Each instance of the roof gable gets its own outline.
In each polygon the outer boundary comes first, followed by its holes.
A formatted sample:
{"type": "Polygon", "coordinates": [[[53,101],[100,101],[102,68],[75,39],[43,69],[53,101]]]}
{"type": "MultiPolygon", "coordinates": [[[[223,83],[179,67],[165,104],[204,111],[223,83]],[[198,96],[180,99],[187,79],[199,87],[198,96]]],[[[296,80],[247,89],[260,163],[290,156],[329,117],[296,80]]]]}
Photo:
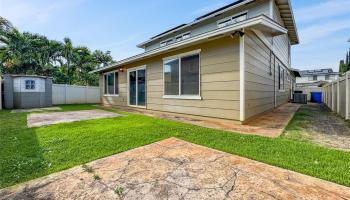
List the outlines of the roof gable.
{"type": "MultiPolygon", "coordinates": [[[[174,32],[179,31],[187,27],[192,26],[200,22],[214,17],[220,14],[228,11],[257,1],[258,0],[237,0],[237,1],[210,12],[201,16],[196,18],[193,22],[186,24],[182,24],[176,27],[170,29],[164,32],[152,37],[148,40],[142,43],[136,46],[141,48],[145,45],[157,39],[161,38],[170,34],[174,32]]],[[[290,1],[291,0],[275,0],[277,6],[285,26],[288,31],[288,34],[291,41],[291,44],[299,44],[299,39],[293,13],[292,8],[290,1]]]]}

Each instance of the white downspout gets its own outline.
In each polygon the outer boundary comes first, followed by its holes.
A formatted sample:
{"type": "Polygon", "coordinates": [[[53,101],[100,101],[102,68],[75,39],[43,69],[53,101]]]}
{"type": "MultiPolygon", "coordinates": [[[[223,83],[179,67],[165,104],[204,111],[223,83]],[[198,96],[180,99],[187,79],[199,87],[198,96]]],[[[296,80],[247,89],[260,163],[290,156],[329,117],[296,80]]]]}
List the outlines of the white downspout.
{"type": "MultiPolygon", "coordinates": [[[[242,123],[245,119],[245,43],[245,35],[241,36],[240,37],[240,49],[239,53],[240,57],[240,120],[242,123]]],[[[244,28],[242,31],[244,32],[244,28]]]]}

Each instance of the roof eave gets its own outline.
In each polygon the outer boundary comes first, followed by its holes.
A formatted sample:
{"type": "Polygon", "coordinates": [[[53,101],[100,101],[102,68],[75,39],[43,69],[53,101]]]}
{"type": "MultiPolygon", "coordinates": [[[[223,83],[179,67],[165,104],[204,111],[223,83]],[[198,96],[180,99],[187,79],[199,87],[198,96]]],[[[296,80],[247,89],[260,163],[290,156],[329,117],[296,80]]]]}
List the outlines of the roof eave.
{"type": "Polygon", "coordinates": [[[137,45],[135,45],[139,48],[145,48],[145,46],[146,44],[161,38],[165,36],[180,30],[198,23],[210,18],[216,16],[221,13],[223,13],[236,8],[240,7],[240,6],[248,4],[255,1],[256,0],[247,0],[240,3],[227,8],[220,11],[207,16],[198,20],[194,20],[193,22],[189,23],[184,26],[177,28],[171,31],[164,34],[158,35],[157,37],[153,37],[150,39],[137,45]]]}
{"type": "Polygon", "coordinates": [[[96,69],[90,72],[91,73],[101,72],[127,64],[146,58],[167,52],[169,52],[181,47],[190,46],[207,40],[216,36],[221,36],[221,35],[233,33],[235,31],[243,29],[243,28],[256,27],[262,26],[270,29],[271,31],[278,32],[281,34],[285,34],[289,31],[265,15],[261,15],[256,17],[248,19],[244,21],[228,26],[224,28],[216,29],[212,31],[202,34],[193,37],[193,38],[176,43],[163,47],[152,50],[127,58],[115,63],[102,68],[96,69]]]}
{"type": "MultiPolygon", "coordinates": [[[[280,11],[280,13],[282,9],[281,6],[287,6],[287,13],[281,13],[282,18],[283,18],[285,22],[286,22],[285,20],[288,20],[286,16],[282,16],[285,15],[290,15],[289,17],[292,23],[293,29],[293,33],[292,37],[290,36],[292,46],[293,45],[299,44],[299,37],[295,20],[293,10],[292,5],[290,0],[276,0],[277,4],[278,8],[279,6],[280,11]]],[[[285,26],[287,26],[289,25],[285,24],[285,26]]]]}

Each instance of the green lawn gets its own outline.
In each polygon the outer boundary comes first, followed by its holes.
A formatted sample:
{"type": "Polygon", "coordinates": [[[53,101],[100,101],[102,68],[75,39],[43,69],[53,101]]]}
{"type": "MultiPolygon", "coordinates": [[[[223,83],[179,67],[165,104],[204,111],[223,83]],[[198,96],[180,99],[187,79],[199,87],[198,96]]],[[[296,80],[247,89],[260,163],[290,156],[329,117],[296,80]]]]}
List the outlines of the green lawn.
{"type": "MultiPolygon", "coordinates": [[[[12,185],[91,161],[103,157],[171,137],[176,137],[191,142],[249,158],[313,176],[345,185],[350,187],[350,153],[328,149],[305,142],[299,141],[289,138],[281,137],[274,139],[257,136],[239,134],[195,126],[167,120],[127,113],[124,117],[86,121],[71,123],[61,124],[38,128],[26,128],[26,113],[13,114],[8,111],[0,111],[0,188],[12,185]]],[[[62,106],[63,111],[86,109],[96,109],[94,105],[78,105],[74,106],[62,106]]],[[[287,128],[293,130],[295,121],[287,128]]]]}

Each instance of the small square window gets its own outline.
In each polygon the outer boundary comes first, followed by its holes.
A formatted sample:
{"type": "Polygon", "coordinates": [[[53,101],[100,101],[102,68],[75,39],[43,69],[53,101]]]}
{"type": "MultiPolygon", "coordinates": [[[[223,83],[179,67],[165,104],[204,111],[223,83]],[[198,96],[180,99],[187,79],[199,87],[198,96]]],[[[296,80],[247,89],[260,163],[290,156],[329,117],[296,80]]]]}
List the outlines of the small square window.
{"type": "Polygon", "coordinates": [[[35,88],[35,80],[26,80],[25,83],[25,89],[28,90],[34,90],[35,88]]]}
{"type": "Polygon", "coordinates": [[[192,33],[185,33],[182,37],[183,39],[187,39],[190,38],[191,34],[192,33]]]}
{"type": "Polygon", "coordinates": [[[177,42],[182,40],[183,38],[183,36],[177,36],[176,39],[177,42]]]}

